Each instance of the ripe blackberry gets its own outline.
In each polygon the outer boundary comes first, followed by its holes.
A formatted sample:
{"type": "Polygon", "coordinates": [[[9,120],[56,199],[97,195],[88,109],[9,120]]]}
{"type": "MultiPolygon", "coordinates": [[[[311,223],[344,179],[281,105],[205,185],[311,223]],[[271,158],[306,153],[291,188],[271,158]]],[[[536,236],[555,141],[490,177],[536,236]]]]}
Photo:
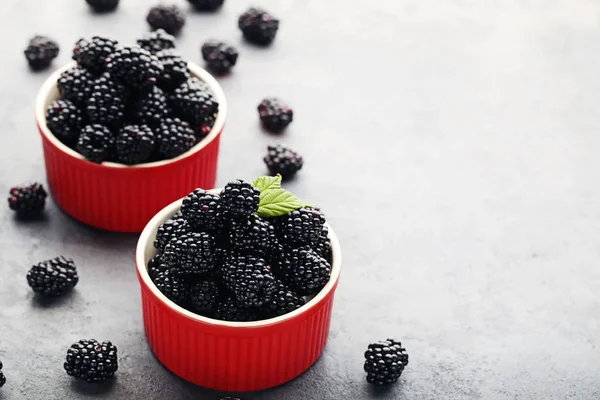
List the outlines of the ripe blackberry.
{"type": "Polygon", "coordinates": [[[64,367],[68,375],[91,382],[101,382],[113,377],[118,368],[117,348],[109,341],[105,341],[100,343],[94,339],[88,340],[80,340],[72,345],[68,350],[64,367]]]}
{"type": "Polygon", "coordinates": [[[171,268],[167,268],[158,274],[153,281],[157,288],[169,299],[178,304],[183,304],[189,299],[189,287],[185,280],[179,275],[175,269],[171,268]]]}
{"type": "Polygon", "coordinates": [[[225,0],[188,0],[190,4],[194,7],[194,9],[201,11],[214,11],[218,9],[223,5],[225,0]]]}
{"type": "Polygon", "coordinates": [[[176,157],[190,150],[196,144],[196,138],[193,131],[188,123],[177,118],[165,118],[157,131],[158,149],[158,153],[162,156],[168,159],[176,157]]]}
{"type": "Polygon", "coordinates": [[[187,121],[195,127],[202,126],[205,120],[217,112],[219,105],[214,98],[207,84],[195,78],[191,78],[176,89],[171,99],[175,110],[181,118],[187,121]]]}
{"type": "Polygon", "coordinates": [[[289,263],[283,265],[280,271],[283,281],[289,285],[292,290],[301,295],[308,295],[317,293],[326,285],[330,278],[331,268],[330,264],[308,247],[303,247],[290,250],[287,256],[289,263]]]}
{"type": "Polygon", "coordinates": [[[280,174],[284,179],[288,179],[294,176],[303,166],[303,158],[297,153],[287,148],[278,145],[276,146],[268,146],[268,152],[264,159],[264,161],[269,171],[273,175],[280,174]]]}
{"type": "Polygon", "coordinates": [[[330,240],[328,236],[329,232],[328,228],[324,225],[318,238],[316,242],[312,246],[313,250],[319,255],[329,262],[332,263],[332,249],[330,240]]]}
{"type": "Polygon", "coordinates": [[[158,254],[152,258],[148,263],[148,273],[153,282],[159,274],[169,269],[168,265],[163,262],[160,254],[158,254]]]}
{"type": "Polygon", "coordinates": [[[277,133],[280,132],[288,126],[293,120],[293,110],[279,99],[271,97],[272,98],[266,98],[261,102],[257,108],[258,110],[260,119],[264,127],[270,131],[277,133]]]}
{"type": "Polygon", "coordinates": [[[116,9],[119,3],[119,0],[86,0],[86,2],[94,11],[99,12],[107,12],[116,9]]]}
{"type": "Polygon", "coordinates": [[[241,307],[236,301],[235,297],[229,297],[218,304],[214,313],[215,318],[225,321],[244,322],[254,321],[259,320],[259,314],[256,309],[241,307]]]}
{"type": "Polygon", "coordinates": [[[258,210],[260,191],[249,183],[239,179],[226,184],[220,195],[224,210],[230,215],[234,217],[247,217],[258,210]]]}
{"type": "Polygon", "coordinates": [[[179,56],[175,50],[171,49],[168,49],[157,52],[156,55],[163,68],[163,72],[158,79],[158,86],[166,92],[171,93],[178,87],[190,78],[187,62],[179,56]]]}
{"type": "Polygon", "coordinates": [[[116,78],[125,84],[138,89],[155,85],[159,76],[163,73],[163,69],[162,65],[158,60],[156,56],[147,51],[137,46],[126,46],[117,50],[107,58],[107,70],[116,78]]]}
{"type": "Polygon", "coordinates": [[[100,163],[109,160],[112,154],[114,145],[114,139],[110,130],[105,126],[97,124],[88,125],[83,128],[76,144],[76,150],[91,162],[100,163]]]}
{"type": "Polygon", "coordinates": [[[94,124],[98,124],[116,128],[120,126],[125,116],[125,88],[114,80],[109,73],[105,73],[95,81],[88,100],[86,110],[89,121],[94,124]]]}
{"type": "Polygon", "coordinates": [[[167,100],[163,91],[157,87],[153,87],[152,90],[142,94],[135,107],[135,115],[142,123],[152,127],[156,127],[160,125],[161,121],[167,116],[167,100]]]}
{"type": "Polygon", "coordinates": [[[215,245],[215,241],[214,237],[206,233],[201,233],[191,232],[178,237],[172,238],[168,243],[163,254],[163,260],[170,266],[177,269],[178,273],[196,276],[212,271],[215,265],[214,249],[215,245]]]}
{"type": "Polygon", "coordinates": [[[78,64],[94,74],[99,75],[106,71],[106,58],[116,50],[118,42],[101,36],[95,36],[88,40],[81,38],[76,44],[74,48],[72,57],[78,64]]]}
{"type": "Polygon", "coordinates": [[[229,233],[230,243],[235,250],[246,253],[260,255],[265,255],[276,242],[275,232],[273,227],[269,222],[252,213],[248,218],[232,219],[229,233]]]}
{"type": "Polygon", "coordinates": [[[0,388],[3,387],[6,382],[6,379],[2,371],[3,367],[3,365],[1,361],[0,362],[0,388]]]}
{"type": "Polygon", "coordinates": [[[370,344],[365,354],[365,358],[364,369],[367,374],[367,381],[378,386],[388,385],[396,382],[401,375],[404,369],[408,364],[408,355],[405,348],[402,347],[401,342],[392,339],[388,339],[377,343],[370,344]]]}
{"type": "Polygon", "coordinates": [[[59,47],[57,43],[49,38],[44,36],[36,35],[30,41],[24,53],[30,67],[35,70],[43,69],[49,66],[54,58],[56,58],[59,53],[59,47]]]}
{"type": "Polygon", "coordinates": [[[154,30],[159,29],[164,29],[168,34],[177,35],[185,23],[185,16],[181,10],[175,5],[158,5],[150,9],[146,19],[149,24],[154,30]]]}
{"type": "Polygon", "coordinates": [[[246,307],[259,307],[271,300],[272,295],[276,289],[276,281],[268,266],[263,259],[252,256],[240,255],[235,255],[227,259],[222,269],[223,279],[227,288],[233,292],[239,305],[246,307]]]}
{"type": "Polygon", "coordinates": [[[96,79],[90,72],[83,68],[79,67],[75,67],[61,73],[57,82],[58,89],[62,98],[71,101],[76,105],[80,107],[84,106],[87,102],[96,79]]]}
{"type": "Polygon", "coordinates": [[[186,219],[193,229],[198,231],[217,232],[222,228],[224,221],[220,197],[209,193],[202,189],[196,189],[183,199],[181,208],[182,216],[186,219]]]}
{"type": "Polygon", "coordinates": [[[279,26],[279,20],[276,19],[267,12],[258,8],[251,8],[239,17],[238,26],[242,31],[245,38],[250,42],[260,45],[268,45],[274,40],[279,26]]]}
{"type": "Polygon", "coordinates": [[[279,219],[276,225],[277,234],[284,242],[296,245],[308,244],[316,242],[322,231],[325,221],[324,216],[316,209],[308,207],[304,207],[293,211],[279,219]]]}
{"type": "Polygon", "coordinates": [[[32,267],[27,274],[27,282],[34,292],[39,293],[45,296],[59,296],[73,288],[79,280],[74,260],[61,256],[49,260],[40,262],[32,267]]]}
{"type": "Polygon", "coordinates": [[[158,29],[155,31],[147,33],[141,38],[137,40],[137,44],[142,48],[150,52],[151,53],[155,54],[162,50],[169,49],[173,49],[176,47],[175,42],[175,37],[167,33],[164,29],[158,29]]]}
{"type": "Polygon", "coordinates": [[[142,163],[146,161],[152,156],[155,146],[155,136],[151,129],[146,125],[128,125],[121,129],[115,141],[116,157],[116,161],[124,164],[131,165],[142,163]]]}
{"type": "Polygon", "coordinates": [[[10,209],[16,212],[19,217],[26,218],[36,217],[41,214],[45,206],[45,201],[47,194],[42,185],[38,183],[34,183],[27,186],[18,186],[10,188],[8,201],[10,209]]]}
{"type": "Polygon", "coordinates": [[[192,284],[190,291],[190,300],[193,307],[194,311],[206,316],[211,316],[215,310],[219,299],[219,288],[217,284],[210,280],[202,280],[192,284]]]}
{"type": "Polygon", "coordinates": [[[303,306],[306,302],[303,297],[299,296],[290,290],[278,280],[277,283],[276,288],[270,300],[263,305],[262,309],[268,317],[275,317],[287,314],[303,306]]]}
{"type": "Polygon", "coordinates": [[[156,237],[154,242],[154,246],[159,252],[163,252],[166,246],[171,239],[175,237],[180,237],[190,231],[190,229],[187,221],[181,216],[177,217],[174,217],[166,221],[158,228],[156,237]]]}
{"type": "Polygon", "coordinates": [[[51,132],[62,142],[70,146],[74,144],[81,130],[82,124],[82,113],[70,100],[56,100],[48,106],[46,114],[46,123],[51,132]]]}
{"type": "Polygon", "coordinates": [[[232,67],[236,64],[238,57],[238,51],[233,47],[223,42],[213,41],[209,41],[202,45],[201,51],[203,58],[206,62],[209,69],[218,74],[224,74],[230,71],[232,67]]]}

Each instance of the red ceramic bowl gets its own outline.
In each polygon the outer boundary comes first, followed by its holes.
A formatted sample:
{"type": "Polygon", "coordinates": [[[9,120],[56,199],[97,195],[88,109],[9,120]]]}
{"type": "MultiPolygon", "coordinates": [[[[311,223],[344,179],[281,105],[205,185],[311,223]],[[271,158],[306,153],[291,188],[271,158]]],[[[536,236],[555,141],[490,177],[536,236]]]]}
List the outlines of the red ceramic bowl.
{"type": "Polygon", "coordinates": [[[341,270],[341,252],[339,243],[333,229],[329,229],[333,258],[331,278],[327,285],[304,306],[284,316],[256,322],[226,322],[197,315],[177,305],[162,294],[151,281],[147,271],[147,263],[156,253],[153,243],[158,227],[180,209],[181,199],[159,212],[148,224],[142,233],[137,246],[136,259],[138,276],[141,287],[144,323],[148,344],[158,359],[171,371],[183,379],[204,387],[218,390],[239,392],[261,390],[283,384],[302,374],[318,359],[324,348],[328,337],[334,296],[341,270]]]}
{"type": "Polygon", "coordinates": [[[56,82],[61,72],[76,65],[71,63],[50,76],[39,91],[36,102],[35,115],[42,139],[47,176],[50,190],[55,201],[67,214],[84,223],[100,229],[123,232],[140,232],[151,218],[160,210],[173,201],[185,195],[197,187],[212,188],[215,184],[220,137],[224,125],[227,109],[224,93],[217,82],[208,72],[194,64],[188,64],[192,74],[209,85],[219,103],[219,113],[210,134],[189,151],[173,159],[130,166],[108,162],[98,164],[87,161],[84,157],[61,142],[51,133],[46,124],[45,117],[47,107],[53,101],[59,98],[56,82]]]}

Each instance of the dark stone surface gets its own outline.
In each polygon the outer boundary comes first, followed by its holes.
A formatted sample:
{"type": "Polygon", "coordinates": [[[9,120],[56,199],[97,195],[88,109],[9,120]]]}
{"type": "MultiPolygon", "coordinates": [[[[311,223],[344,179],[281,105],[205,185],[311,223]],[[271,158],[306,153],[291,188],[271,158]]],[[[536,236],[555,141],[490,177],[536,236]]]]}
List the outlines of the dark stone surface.
{"type": "MultiPolygon", "coordinates": [[[[222,146],[218,185],[236,177],[250,179],[265,172],[261,159],[267,144],[279,141],[304,154],[307,163],[289,189],[323,208],[340,237],[344,252],[344,269],[335,307],[330,341],[320,361],[302,377],[274,390],[241,396],[250,400],[425,399],[598,399],[600,395],[600,284],[598,234],[600,227],[599,97],[600,4],[589,0],[475,2],[422,0],[264,0],[259,2],[282,20],[281,29],[272,48],[257,48],[244,43],[236,26],[237,17],[250,3],[240,0],[229,0],[218,14],[190,14],[177,45],[190,60],[199,61],[201,41],[213,37],[236,44],[241,56],[233,74],[220,79],[229,100],[230,111],[222,146]],[[361,357],[368,343],[390,336],[401,339],[410,353],[410,364],[398,384],[384,392],[374,391],[364,382],[361,357]],[[282,137],[266,134],[260,128],[255,107],[267,95],[279,95],[295,108],[296,120],[282,137]]],[[[133,260],[136,235],[119,235],[90,229],[65,216],[50,201],[45,222],[19,224],[6,206],[0,218],[0,355],[8,382],[0,391],[2,400],[100,398],[131,399],[217,399],[219,394],[186,383],[163,368],[151,354],[144,339],[139,295],[133,260]],[[120,367],[117,378],[109,385],[88,385],[71,380],[61,368],[69,344],[89,337],[112,340],[119,347],[120,367]],[[25,272],[32,263],[62,254],[75,258],[82,278],[73,294],[53,303],[37,302],[25,282],[25,272]]],[[[35,33],[51,35],[62,47],[54,68],[68,61],[72,45],[80,35],[106,34],[128,43],[147,30],[144,13],[151,4],[142,0],[124,0],[116,13],[98,16],[90,13],[83,0],[1,0],[0,9],[2,72],[0,79],[0,193],[22,181],[45,180],[42,153],[32,114],[35,93],[49,72],[29,72],[22,51],[35,33]]]]}

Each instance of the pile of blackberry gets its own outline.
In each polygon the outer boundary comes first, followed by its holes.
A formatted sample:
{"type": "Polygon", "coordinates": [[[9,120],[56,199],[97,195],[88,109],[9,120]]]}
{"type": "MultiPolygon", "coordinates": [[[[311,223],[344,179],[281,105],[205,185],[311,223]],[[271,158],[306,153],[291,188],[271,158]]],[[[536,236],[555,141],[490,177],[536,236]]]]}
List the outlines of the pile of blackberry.
{"type": "Polygon", "coordinates": [[[78,41],[73,50],[73,58],[79,65],[60,74],[57,85],[62,98],[51,103],[47,109],[46,118],[48,127],[57,138],[92,162],[99,163],[107,161],[132,165],[174,158],[188,151],[207,135],[214,124],[219,105],[209,87],[198,79],[192,77],[187,67],[187,62],[175,52],[175,38],[163,30],[159,29],[145,35],[137,41],[138,46],[121,46],[114,40],[98,36],[78,41]]]}
{"type": "Polygon", "coordinates": [[[158,254],[148,263],[149,275],[159,290],[167,297],[184,308],[203,316],[229,321],[255,321],[271,318],[289,313],[304,305],[308,296],[316,295],[329,281],[331,270],[331,249],[324,217],[318,209],[305,207],[293,211],[283,216],[266,218],[258,216],[260,190],[245,181],[237,180],[227,184],[218,196],[198,188],[183,199],[180,211],[159,227],[154,244],[158,254]]]}

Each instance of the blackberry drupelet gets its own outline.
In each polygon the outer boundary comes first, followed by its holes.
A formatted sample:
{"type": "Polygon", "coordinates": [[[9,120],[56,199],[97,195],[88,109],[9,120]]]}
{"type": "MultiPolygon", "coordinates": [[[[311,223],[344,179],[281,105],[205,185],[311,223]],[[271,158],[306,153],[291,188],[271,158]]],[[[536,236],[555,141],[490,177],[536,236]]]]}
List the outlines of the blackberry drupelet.
{"type": "Polygon", "coordinates": [[[214,11],[218,9],[223,5],[225,0],[188,0],[190,4],[194,7],[194,9],[201,11],[214,11]]]}
{"type": "Polygon", "coordinates": [[[182,216],[176,217],[175,216],[170,219],[164,222],[158,229],[155,241],[154,242],[154,246],[159,252],[163,252],[165,248],[169,241],[175,237],[180,237],[189,232],[190,230],[188,223],[182,216]]]}
{"type": "Polygon", "coordinates": [[[158,289],[169,299],[178,304],[183,304],[189,299],[189,287],[185,280],[179,275],[175,269],[171,268],[168,268],[157,274],[153,281],[158,289]]]}
{"type": "Polygon", "coordinates": [[[46,114],[46,123],[51,132],[62,142],[70,146],[74,144],[82,128],[82,113],[70,100],[56,100],[48,106],[46,114]]]}
{"type": "Polygon", "coordinates": [[[6,379],[4,373],[2,372],[3,366],[2,362],[0,360],[0,388],[3,387],[6,382],[6,379]]]}
{"type": "Polygon", "coordinates": [[[304,207],[295,210],[284,216],[280,217],[276,224],[277,233],[279,238],[288,243],[295,245],[310,244],[316,242],[322,231],[325,221],[324,216],[316,209],[308,207],[304,207]]]}
{"type": "Polygon", "coordinates": [[[82,107],[86,104],[96,79],[95,76],[85,69],[80,67],[76,67],[63,72],[60,76],[57,82],[58,89],[62,98],[71,101],[77,106],[82,107]]]}
{"type": "Polygon", "coordinates": [[[216,232],[220,231],[223,226],[224,220],[223,210],[221,204],[221,200],[219,196],[209,193],[202,189],[196,189],[183,199],[182,203],[181,210],[183,216],[194,230],[199,231],[216,232]]]}
{"type": "Polygon", "coordinates": [[[284,284],[277,280],[276,288],[270,300],[263,305],[262,309],[267,317],[275,317],[287,314],[303,306],[306,302],[303,297],[296,294],[287,288],[284,284]]]}
{"type": "Polygon", "coordinates": [[[327,283],[330,279],[331,269],[329,262],[318,255],[308,247],[300,247],[289,251],[287,255],[288,263],[284,264],[279,272],[283,281],[290,286],[290,288],[300,295],[309,295],[318,293],[327,283]]]}
{"type": "Polygon", "coordinates": [[[219,287],[213,280],[202,280],[192,284],[190,291],[190,300],[194,311],[206,316],[211,316],[216,309],[219,299],[219,287]]]}
{"type": "Polygon", "coordinates": [[[238,57],[238,52],[234,47],[222,42],[214,41],[210,41],[203,44],[201,50],[202,55],[210,70],[218,74],[224,74],[230,71],[232,67],[236,64],[238,57]]]}
{"type": "Polygon", "coordinates": [[[260,45],[268,45],[274,40],[279,26],[279,20],[275,18],[265,11],[258,8],[251,8],[239,17],[238,26],[242,31],[245,38],[250,42],[260,45]]]}
{"type": "Polygon", "coordinates": [[[166,92],[171,93],[178,87],[189,79],[190,75],[186,61],[180,57],[176,51],[172,49],[167,49],[159,52],[156,55],[163,68],[163,72],[158,79],[158,86],[166,92]]]}
{"type": "Polygon", "coordinates": [[[24,53],[30,67],[34,70],[39,70],[47,67],[51,64],[52,60],[58,56],[59,52],[59,47],[57,43],[49,38],[44,36],[36,35],[30,41],[24,53]]]}
{"type": "Polygon", "coordinates": [[[193,131],[188,123],[177,118],[165,118],[157,131],[157,137],[158,143],[157,148],[160,155],[168,159],[176,157],[190,150],[196,144],[196,138],[193,131]]]}
{"type": "Polygon", "coordinates": [[[76,150],[91,162],[100,163],[109,160],[112,154],[114,145],[114,139],[110,130],[105,126],[97,124],[88,125],[83,128],[76,144],[76,150]]]}
{"type": "Polygon", "coordinates": [[[214,249],[215,245],[215,239],[212,235],[205,233],[190,232],[179,237],[172,238],[168,243],[163,254],[163,260],[170,266],[177,269],[178,273],[195,276],[212,271],[215,265],[214,249]]]}
{"type": "Polygon", "coordinates": [[[124,120],[125,115],[126,95],[125,96],[126,89],[114,80],[109,73],[105,73],[95,81],[88,100],[86,110],[88,118],[91,123],[103,125],[113,128],[118,128],[124,120]]]}
{"type": "Polygon", "coordinates": [[[276,146],[268,146],[268,152],[264,159],[264,161],[269,171],[273,175],[280,174],[283,179],[288,179],[294,176],[303,166],[303,158],[297,153],[287,148],[278,145],[276,146]]]}
{"type": "Polygon", "coordinates": [[[117,49],[118,42],[101,36],[93,36],[91,40],[81,39],[77,42],[74,48],[72,57],[78,64],[94,74],[99,75],[106,71],[106,58],[112,54],[117,49]]]}
{"type": "Polygon", "coordinates": [[[215,312],[215,318],[225,321],[240,322],[246,322],[259,320],[259,314],[257,310],[253,308],[246,308],[239,305],[234,297],[230,297],[220,302],[217,306],[215,312]]]}
{"type": "Polygon", "coordinates": [[[185,16],[181,10],[176,5],[163,5],[161,4],[150,9],[146,19],[148,23],[154,30],[159,29],[164,29],[168,34],[177,35],[185,23],[185,16]]]}
{"type": "Polygon", "coordinates": [[[155,31],[147,33],[141,38],[137,40],[137,44],[142,48],[150,52],[151,53],[155,54],[162,50],[169,49],[173,49],[176,47],[175,40],[174,36],[170,35],[163,29],[158,29],[155,31]]]}
{"type": "Polygon", "coordinates": [[[86,2],[94,11],[99,12],[107,12],[116,9],[119,3],[119,0],[86,0],[86,2]]]}
{"type": "Polygon", "coordinates": [[[153,87],[149,92],[142,93],[135,106],[135,117],[139,119],[142,123],[152,127],[158,127],[163,119],[167,116],[168,111],[167,106],[167,99],[163,91],[157,87],[153,87]]]}
{"type": "Polygon", "coordinates": [[[206,119],[210,117],[218,111],[219,104],[214,98],[207,84],[195,78],[191,78],[176,89],[171,99],[172,104],[176,112],[180,118],[189,122],[192,126],[197,127],[202,126],[206,119]]]}
{"type": "Polygon", "coordinates": [[[284,129],[293,121],[293,110],[287,105],[279,99],[271,97],[272,98],[265,98],[257,107],[260,119],[264,127],[268,130],[275,133],[281,132],[284,129]]]}
{"type": "Polygon", "coordinates": [[[259,307],[270,301],[272,296],[276,289],[276,281],[268,266],[263,259],[252,256],[244,255],[232,255],[225,263],[222,269],[222,277],[227,288],[232,291],[239,305],[246,307],[259,307]]]}
{"type": "Polygon", "coordinates": [[[42,184],[34,183],[27,186],[18,186],[10,188],[8,201],[10,209],[16,212],[19,217],[24,218],[32,218],[40,215],[45,207],[45,201],[47,194],[42,184]]]}
{"type": "Polygon", "coordinates": [[[247,217],[258,210],[260,191],[249,183],[239,179],[226,184],[220,195],[223,207],[226,213],[234,217],[247,217]]]}
{"type": "Polygon", "coordinates": [[[74,344],[68,349],[64,368],[68,375],[91,382],[101,382],[113,377],[118,368],[117,348],[109,341],[105,341],[100,343],[94,339],[88,340],[81,340],[74,344]]]}
{"type": "Polygon", "coordinates": [[[153,154],[155,146],[155,136],[151,129],[146,125],[128,125],[121,129],[115,141],[116,161],[124,164],[131,165],[142,163],[148,160],[153,154]]]}
{"type": "Polygon", "coordinates": [[[392,339],[388,339],[377,343],[370,344],[365,354],[365,358],[364,369],[367,374],[367,381],[378,386],[388,385],[396,382],[401,375],[404,369],[408,364],[408,355],[405,348],[402,347],[401,342],[392,339]]]}
{"type": "Polygon", "coordinates": [[[315,252],[326,260],[331,263],[332,261],[332,250],[331,243],[329,237],[329,232],[328,227],[324,225],[318,238],[316,242],[312,244],[312,247],[315,252]]]}
{"type": "Polygon", "coordinates": [[[263,256],[275,245],[277,240],[275,235],[275,231],[272,225],[266,220],[252,213],[248,218],[231,219],[231,227],[229,231],[229,236],[231,245],[236,251],[263,256]]]}
{"type": "Polygon", "coordinates": [[[156,84],[158,77],[163,73],[163,68],[157,57],[149,52],[137,46],[126,46],[117,50],[107,58],[107,69],[113,76],[127,85],[137,89],[142,89],[156,84]]]}
{"type": "Polygon", "coordinates": [[[27,282],[34,292],[38,293],[45,296],[60,296],[73,288],[79,280],[75,264],[72,259],[61,256],[49,260],[40,262],[32,267],[27,274],[27,282]]]}

